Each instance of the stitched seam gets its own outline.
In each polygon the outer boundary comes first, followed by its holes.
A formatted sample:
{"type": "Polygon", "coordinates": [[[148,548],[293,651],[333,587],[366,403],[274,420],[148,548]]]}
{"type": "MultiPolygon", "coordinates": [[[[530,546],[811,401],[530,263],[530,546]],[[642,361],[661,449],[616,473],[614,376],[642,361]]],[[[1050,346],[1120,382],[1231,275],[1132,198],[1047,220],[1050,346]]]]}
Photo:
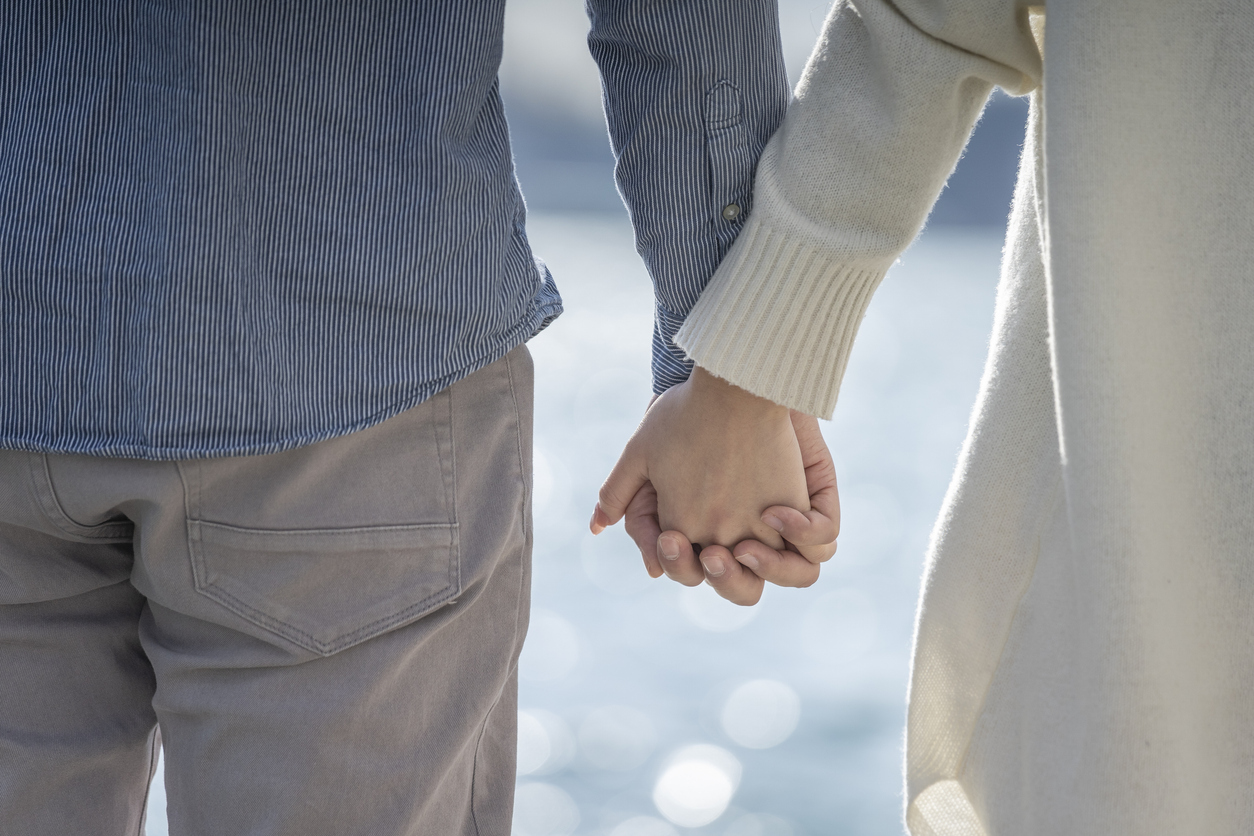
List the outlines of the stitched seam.
{"type": "Polygon", "coordinates": [[[453,529],[458,527],[458,523],[428,523],[317,529],[265,529],[240,527],[227,524],[193,518],[189,521],[195,522],[202,526],[231,531],[247,535],[268,536],[321,536],[339,534],[353,534],[375,532],[404,532],[408,531],[453,529]]]}
{"type": "Polygon", "coordinates": [[[50,472],[47,453],[32,454],[28,462],[33,490],[46,520],[64,534],[92,542],[125,542],[130,541],[133,530],[132,524],[111,522],[95,526],[88,526],[77,522],[66,512],[55,492],[50,472]],[[38,478],[41,472],[43,477],[42,483],[38,478]]]}
{"type": "Polygon", "coordinates": [[[158,725],[152,733],[152,741],[150,747],[148,777],[141,814],[135,836],[144,836],[152,785],[155,775],[156,764],[160,738],[158,725]]]}
{"type": "Polygon", "coordinates": [[[744,114],[742,93],[740,87],[728,79],[721,79],[709,88],[705,95],[703,103],[703,120],[707,131],[724,129],[743,123],[744,114]],[[737,98],[738,108],[736,115],[718,118],[712,118],[710,113],[715,95],[723,88],[732,91],[737,98]]]}
{"type": "Polygon", "coordinates": [[[523,494],[520,509],[520,514],[523,524],[524,543],[528,541],[531,536],[531,522],[526,512],[531,490],[528,483],[522,439],[522,427],[521,412],[518,402],[514,378],[513,366],[507,354],[507,368],[511,397],[515,413],[517,451],[523,490],[523,494]]]}
{"type": "MultiPolygon", "coordinates": [[[[526,555],[531,536],[531,521],[526,513],[530,491],[526,477],[525,462],[522,446],[522,424],[512,364],[507,354],[507,367],[511,396],[515,412],[517,430],[516,435],[521,477],[523,482],[523,496],[521,510],[524,536],[523,553],[520,557],[520,581],[518,590],[514,634],[514,643],[517,650],[519,643],[520,623],[523,607],[523,588],[527,579],[526,555]]],[[[477,836],[481,836],[475,805],[476,779],[478,774],[479,754],[488,721],[504,695],[504,690],[509,684],[518,666],[516,654],[501,692],[488,713],[476,745],[474,768],[472,772],[471,801],[471,814],[477,836]]]]}
{"type": "MultiPolygon", "coordinates": [[[[475,752],[473,760],[472,773],[470,807],[471,817],[477,836],[481,836],[481,831],[477,817],[475,801],[476,797],[477,778],[479,773],[479,763],[483,740],[486,734],[487,727],[493,713],[499,705],[504,695],[504,687],[486,714],[479,735],[476,740],[475,752]]],[[[508,676],[506,681],[508,685],[508,676]]]]}
{"type": "MultiPolygon", "coordinates": [[[[452,540],[448,572],[449,582],[455,590],[454,594],[460,594],[462,584],[460,554],[460,536],[456,531],[458,515],[457,510],[457,477],[456,454],[455,413],[453,400],[454,396],[454,386],[448,389],[448,409],[447,416],[449,455],[449,480],[445,481],[446,501],[449,513],[453,521],[454,535],[452,540]]],[[[440,438],[436,438],[437,456],[442,458],[440,450],[440,438]]],[[[441,476],[443,481],[443,461],[441,467],[441,476]]]]}
{"type": "MultiPolygon", "coordinates": [[[[192,561],[194,583],[197,591],[248,621],[302,647],[324,655],[330,655],[402,623],[416,618],[459,593],[460,565],[456,551],[458,540],[458,523],[423,523],[400,525],[321,529],[269,529],[247,528],[199,519],[193,514],[199,512],[200,497],[199,472],[186,472],[182,461],[175,461],[184,489],[185,522],[192,561]],[[263,542],[276,536],[314,537],[339,534],[367,534],[375,532],[396,532],[443,531],[447,533],[446,547],[449,555],[448,581],[445,587],[394,613],[361,626],[328,642],[321,640],[304,630],[272,616],[237,597],[209,579],[209,569],[200,535],[191,533],[192,525],[256,537],[263,542]]],[[[449,435],[451,447],[452,422],[450,398],[449,435]]],[[[189,470],[197,466],[197,461],[188,461],[189,470]]],[[[440,440],[437,436],[436,445],[439,457],[440,440]]]]}
{"type": "Polygon", "coordinates": [[[517,663],[515,663],[509,670],[496,700],[485,715],[485,719],[476,742],[475,753],[473,761],[471,789],[471,815],[477,836],[481,836],[481,831],[477,817],[475,805],[476,790],[477,784],[476,779],[479,773],[479,757],[488,725],[493,714],[498,708],[511,682],[516,680],[517,663]]]}
{"type": "MultiPolygon", "coordinates": [[[[530,569],[526,562],[530,547],[533,542],[533,521],[529,513],[531,488],[528,482],[522,445],[522,420],[515,387],[512,365],[507,362],[512,401],[515,409],[520,474],[523,484],[523,494],[520,511],[523,529],[522,562],[518,595],[518,606],[516,612],[514,634],[514,643],[521,653],[521,643],[519,639],[521,631],[520,623],[523,609],[523,591],[529,575],[530,569]]],[[[517,657],[513,664],[517,667],[517,657]]]]}
{"type": "Polygon", "coordinates": [[[448,587],[421,600],[390,616],[385,617],[365,625],[330,642],[324,642],[304,631],[258,610],[216,585],[207,584],[199,587],[201,591],[249,620],[297,643],[321,653],[328,653],[343,649],[361,639],[364,633],[396,624],[428,606],[439,602],[442,596],[446,598],[452,593],[448,587]],[[307,643],[301,642],[302,637],[307,643]]]}
{"type": "MultiPolygon", "coordinates": [[[[530,537],[530,521],[526,512],[529,490],[526,477],[522,440],[522,423],[514,377],[513,364],[510,355],[506,355],[506,366],[511,398],[515,413],[516,425],[517,452],[523,486],[523,495],[521,508],[524,539],[523,552],[521,563],[525,562],[525,554],[530,537]]],[[[488,712],[476,743],[471,789],[471,816],[477,836],[482,836],[475,805],[476,790],[479,771],[479,757],[487,726],[493,713],[497,708],[517,668],[517,657],[515,656],[501,691],[488,712]]],[[[517,647],[523,599],[523,585],[526,581],[527,569],[526,565],[520,565],[520,583],[518,591],[513,644],[517,647]]]]}
{"type": "MultiPolygon", "coordinates": [[[[260,610],[209,580],[200,537],[189,537],[193,560],[193,581],[198,591],[244,618],[298,645],[322,654],[334,653],[412,617],[446,600],[456,594],[456,590],[448,586],[392,614],[361,626],[326,643],[309,633],[260,610]]],[[[449,550],[452,548],[454,526],[449,526],[449,550]]]]}

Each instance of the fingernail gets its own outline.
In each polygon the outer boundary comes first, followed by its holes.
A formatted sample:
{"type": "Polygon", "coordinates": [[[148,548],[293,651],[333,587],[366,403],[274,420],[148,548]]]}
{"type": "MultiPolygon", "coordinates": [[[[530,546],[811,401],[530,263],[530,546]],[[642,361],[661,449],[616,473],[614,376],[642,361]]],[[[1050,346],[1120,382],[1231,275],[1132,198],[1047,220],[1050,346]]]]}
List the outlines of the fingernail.
{"type": "Polygon", "coordinates": [[[589,527],[593,535],[599,535],[606,527],[598,521],[600,510],[599,504],[593,508],[594,510],[589,525],[589,527]]]}
{"type": "Polygon", "coordinates": [[[666,559],[672,561],[676,560],[679,555],[679,547],[673,537],[663,537],[661,541],[662,556],[666,559]]]}
{"type": "Polygon", "coordinates": [[[719,577],[724,574],[725,568],[722,561],[718,558],[713,556],[700,559],[707,574],[712,577],[719,577]]]}
{"type": "Polygon", "coordinates": [[[784,525],[782,521],[777,517],[769,514],[763,517],[763,521],[770,527],[778,532],[782,532],[784,525]]]}
{"type": "Polygon", "coordinates": [[[760,566],[758,559],[751,552],[746,552],[736,556],[737,560],[751,570],[756,572],[760,566]]]}

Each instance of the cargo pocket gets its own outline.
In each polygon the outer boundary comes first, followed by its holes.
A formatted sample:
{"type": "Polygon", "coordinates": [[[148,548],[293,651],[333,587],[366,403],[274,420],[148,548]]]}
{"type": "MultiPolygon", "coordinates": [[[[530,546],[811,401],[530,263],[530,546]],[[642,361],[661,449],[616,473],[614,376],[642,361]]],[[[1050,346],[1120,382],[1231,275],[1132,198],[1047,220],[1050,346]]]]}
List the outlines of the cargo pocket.
{"type": "Polygon", "coordinates": [[[423,615],[458,595],[457,525],[427,524],[328,530],[272,530],[248,529],[199,520],[188,520],[195,589],[241,617],[319,655],[330,655],[423,615]]]}

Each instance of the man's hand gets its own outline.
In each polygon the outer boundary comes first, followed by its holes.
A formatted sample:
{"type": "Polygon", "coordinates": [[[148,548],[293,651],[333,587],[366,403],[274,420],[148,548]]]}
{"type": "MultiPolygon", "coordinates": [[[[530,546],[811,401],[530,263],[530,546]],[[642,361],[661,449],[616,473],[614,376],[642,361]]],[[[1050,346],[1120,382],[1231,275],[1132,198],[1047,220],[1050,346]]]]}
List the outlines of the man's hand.
{"type": "Polygon", "coordinates": [[[752,605],[759,600],[766,582],[788,587],[807,587],[817,580],[821,563],[834,556],[840,520],[839,501],[834,464],[818,426],[817,418],[793,411],[791,418],[802,454],[811,508],[805,513],[783,505],[766,508],[761,519],[787,539],[787,549],[776,549],[756,540],[741,541],[730,552],[721,545],[706,546],[698,555],[681,531],[662,531],[657,515],[656,494],[647,482],[630,502],[624,518],[625,528],[640,549],[647,570],[653,578],[663,574],[690,587],[705,580],[724,598],[743,605],[752,605]]]}
{"type": "MultiPolygon", "coordinates": [[[[740,389],[698,368],[687,382],[671,389],[655,400],[602,489],[591,525],[594,534],[619,520],[634,500],[655,511],[660,527],[685,532],[687,539],[705,546],[732,546],[744,540],[756,540],[776,550],[785,548],[784,536],[762,519],[764,507],[782,506],[803,515],[811,511],[803,458],[789,410],[740,389]],[[645,484],[651,484],[656,497],[635,498],[645,484]]],[[[709,569],[718,578],[717,560],[709,569]]],[[[637,519],[640,505],[631,510],[637,519]]]]}

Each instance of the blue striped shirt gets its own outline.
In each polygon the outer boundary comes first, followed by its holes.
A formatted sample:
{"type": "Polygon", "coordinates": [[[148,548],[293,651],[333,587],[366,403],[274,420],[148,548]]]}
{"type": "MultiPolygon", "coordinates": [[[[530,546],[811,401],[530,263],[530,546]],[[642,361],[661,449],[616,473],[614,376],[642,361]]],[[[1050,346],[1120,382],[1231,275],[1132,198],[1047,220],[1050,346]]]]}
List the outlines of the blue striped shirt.
{"type": "MultiPolygon", "coordinates": [[[[273,452],[364,428],[412,406],[526,341],[561,313],[561,301],[549,271],[530,251],[498,87],[504,0],[366,0],[327,2],[196,0],[137,2],[66,1],[7,5],[0,15],[0,447],[159,459],[273,452]]],[[[653,379],[658,392],[686,377],[690,367],[671,339],[744,220],[722,212],[731,203],[748,210],[754,164],[788,102],[774,0],[591,0],[589,43],[601,69],[617,177],[657,292],[653,379]]]]}

